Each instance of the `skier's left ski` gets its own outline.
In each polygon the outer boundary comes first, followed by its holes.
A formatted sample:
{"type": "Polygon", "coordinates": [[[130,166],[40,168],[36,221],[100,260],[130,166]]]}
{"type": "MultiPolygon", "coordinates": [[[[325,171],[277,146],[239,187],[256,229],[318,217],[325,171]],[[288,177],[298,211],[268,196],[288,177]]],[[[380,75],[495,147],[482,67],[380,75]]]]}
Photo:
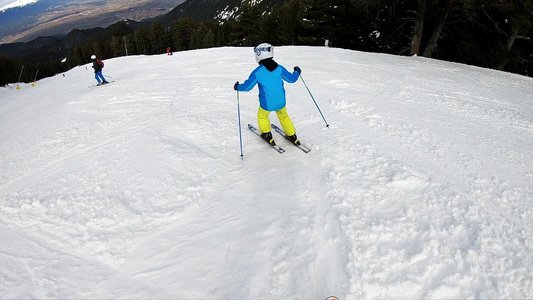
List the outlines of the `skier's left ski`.
{"type": "Polygon", "coordinates": [[[274,124],[271,124],[272,128],[277,132],[284,137],[293,145],[297,147],[304,152],[307,153],[311,151],[311,149],[304,145],[300,143],[299,145],[296,144],[291,141],[283,130],[274,124]]]}

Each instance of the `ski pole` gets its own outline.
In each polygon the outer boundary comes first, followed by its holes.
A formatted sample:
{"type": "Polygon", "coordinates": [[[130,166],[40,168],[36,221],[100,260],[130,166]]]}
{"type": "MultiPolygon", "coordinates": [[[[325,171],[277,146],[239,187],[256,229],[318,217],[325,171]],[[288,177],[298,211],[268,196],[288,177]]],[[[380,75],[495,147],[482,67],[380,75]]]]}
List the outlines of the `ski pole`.
{"type": "Polygon", "coordinates": [[[18,80],[16,89],[19,90],[20,90],[20,86],[19,85],[22,74],[24,69],[24,65],[23,64],[21,71],[20,76],[19,74],[19,78],[18,80]]]}
{"type": "Polygon", "coordinates": [[[318,105],[309,89],[305,82],[303,78],[300,73],[300,77],[311,97],[318,110],[324,121],[327,127],[329,128],[329,124],[327,122],[318,105]]]}
{"type": "Polygon", "coordinates": [[[34,87],[36,82],[37,75],[39,71],[39,68],[36,72],[34,79],[32,83],[32,87],[34,87]]]}
{"type": "Polygon", "coordinates": [[[239,130],[240,144],[241,160],[243,160],[243,151],[242,134],[241,126],[240,109],[240,104],[239,95],[239,91],[237,91],[237,96],[238,112],[238,116],[239,130]]]}

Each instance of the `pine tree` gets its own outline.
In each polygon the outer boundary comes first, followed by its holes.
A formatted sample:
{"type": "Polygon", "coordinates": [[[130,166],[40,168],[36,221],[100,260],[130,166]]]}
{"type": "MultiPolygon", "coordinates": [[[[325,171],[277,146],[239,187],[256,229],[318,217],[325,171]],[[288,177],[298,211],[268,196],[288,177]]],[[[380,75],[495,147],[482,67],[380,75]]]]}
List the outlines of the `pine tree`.
{"type": "Polygon", "coordinates": [[[236,38],[240,40],[240,44],[244,46],[254,46],[262,42],[259,27],[260,23],[259,21],[263,13],[262,8],[258,5],[253,5],[249,1],[244,3],[241,7],[239,11],[240,13],[238,19],[239,23],[236,32],[236,38]]]}
{"type": "Polygon", "coordinates": [[[142,26],[136,31],[135,36],[136,34],[137,45],[139,50],[139,54],[152,54],[152,49],[150,37],[150,31],[151,30],[146,27],[142,26]]]}
{"type": "Polygon", "coordinates": [[[115,36],[112,36],[110,43],[110,44],[112,51],[112,57],[118,57],[122,55],[123,51],[121,40],[115,36]]]}
{"type": "Polygon", "coordinates": [[[75,47],[73,51],[72,60],[73,60],[75,65],[79,65],[78,66],[83,64],[86,63],[86,59],[84,59],[84,56],[81,48],[79,47],[75,47]]]}
{"type": "Polygon", "coordinates": [[[188,17],[184,18],[179,18],[175,23],[172,30],[172,38],[174,46],[180,51],[187,50],[191,49],[191,42],[193,33],[197,26],[196,22],[193,18],[188,17]]]}
{"type": "Polygon", "coordinates": [[[208,27],[207,31],[203,39],[203,44],[204,48],[209,48],[214,47],[216,46],[215,35],[212,28],[210,27],[208,27]]]}
{"type": "Polygon", "coordinates": [[[191,37],[190,45],[191,49],[199,49],[204,48],[204,38],[207,33],[207,28],[205,24],[204,23],[200,23],[196,28],[192,34],[191,37]]]}
{"type": "Polygon", "coordinates": [[[302,20],[305,7],[301,0],[291,0],[283,5],[280,10],[278,24],[276,32],[280,42],[286,45],[294,45],[299,43],[300,37],[303,30],[302,20]]]}
{"type": "Polygon", "coordinates": [[[151,47],[152,50],[150,54],[156,54],[163,53],[166,48],[165,46],[166,42],[165,43],[166,37],[166,33],[164,28],[161,22],[156,20],[151,23],[149,39],[150,39],[151,47]]]}
{"type": "Polygon", "coordinates": [[[264,14],[260,21],[259,32],[260,39],[263,41],[267,41],[272,44],[282,44],[278,36],[278,20],[279,22],[280,9],[276,8],[269,13],[264,14]]]}
{"type": "Polygon", "coordinates": [[[17,72],[21,72],[20,71],[21,66],[12,59],[5,57],[1,57],[0,55],[0,86],[4,86],[10,83],[15,83],[17,80],[17,72]]]}

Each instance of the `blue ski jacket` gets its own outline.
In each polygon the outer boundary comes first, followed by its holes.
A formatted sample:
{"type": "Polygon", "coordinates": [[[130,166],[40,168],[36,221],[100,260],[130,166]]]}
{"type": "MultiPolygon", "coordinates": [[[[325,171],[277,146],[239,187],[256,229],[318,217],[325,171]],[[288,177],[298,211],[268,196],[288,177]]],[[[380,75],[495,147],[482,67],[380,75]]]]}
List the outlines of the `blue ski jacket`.
{"type": "Polygon", "coordinates": [[[259,88],[259,100],[261,108],[267,111],[276,111],[281,109],[286,106],[286,100],[283,80],[292,83],[297,81],[299,77],[299,72],[290,73],[287,69],[271,60],[267,61],[261,61],[259,66],[252,72],[247,80],[242,84],[237,85],[237,91],[250,91],[257,83],[259,88]]]}

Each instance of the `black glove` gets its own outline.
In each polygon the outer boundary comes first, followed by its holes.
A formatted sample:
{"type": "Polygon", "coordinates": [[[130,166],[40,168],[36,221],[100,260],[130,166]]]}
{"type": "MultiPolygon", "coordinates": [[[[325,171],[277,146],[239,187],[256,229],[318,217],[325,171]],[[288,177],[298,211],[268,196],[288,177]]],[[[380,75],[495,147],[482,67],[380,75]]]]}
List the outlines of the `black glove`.
{"type": "Polygon", "coordinates": [[[295,66],[294,69],[294,71],[299,73],[300,75],[302,71],[301,70],[298,66],[295,66]]]}
{"type": "Polygon", "coordinates": [[[237,90],[237,88],[239,84],[239,82],[237,81],[234,86],[234,90],[237,90]]]}

